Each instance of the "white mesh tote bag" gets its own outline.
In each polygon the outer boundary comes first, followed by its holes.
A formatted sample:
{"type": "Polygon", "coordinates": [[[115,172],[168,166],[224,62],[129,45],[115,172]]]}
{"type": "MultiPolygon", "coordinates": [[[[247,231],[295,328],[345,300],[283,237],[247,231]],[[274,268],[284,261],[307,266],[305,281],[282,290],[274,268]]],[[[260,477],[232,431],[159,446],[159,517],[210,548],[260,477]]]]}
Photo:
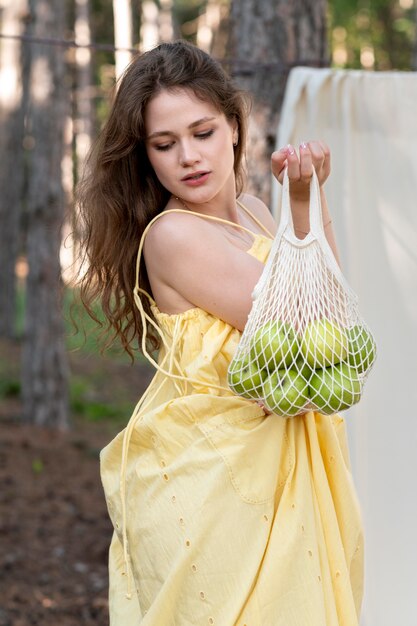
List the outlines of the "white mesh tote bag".
{"type": "Polygon", "coordinates": [[[310,232],[302,241],[295,236],[291,214],[288,175],[285,171],[283,185],[281,219],[266,265],[252,295],[253,305],[234,357],[228,368],[228,384],[232,391],[241,396],[263,401],[267,408],[277,415],[289,417],[313,410],[326,414],[332,414],[348,408],[359,401],[365,381],[375,359],[376,349],[374,338],[359,313],[357,297],[346,281],[326,239],[323,227],[319,183],[314,170],[310,185],[310,232]]]}

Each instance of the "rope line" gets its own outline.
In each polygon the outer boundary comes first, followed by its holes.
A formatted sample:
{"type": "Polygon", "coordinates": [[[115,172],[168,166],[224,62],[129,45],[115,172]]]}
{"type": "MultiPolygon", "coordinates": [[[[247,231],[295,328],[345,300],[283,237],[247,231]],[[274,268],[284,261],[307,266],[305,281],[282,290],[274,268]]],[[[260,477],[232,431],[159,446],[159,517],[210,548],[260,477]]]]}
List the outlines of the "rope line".
{"type": "MultiPolygon", "coordinates": [[[[259,62],[228,57],[223,59],[216,60],[223,65],[231,66],[231,72],[234,74],[243,74],[252,73],[260,69],[271,70],[275,70],[281,72],[287,72],[294,67],[298,66],[323,67],[327,67],[330,63],[326,60],[317,60],[299,59],[291,63],[284,63],[280,61],[275,61],[259,62]]],[[[100,51],[117,52],[117,51],[130,52],[134,54],[141,54],[137,48],[121,47],[117,47],[111,44],[98,43],[82,44],[72,40],[63,39],[48,37],[38,37],[26,35],[15,35],[4,33],[0,33],[0,39],[5,39],[19,41],[32,44],[43,44],[60,47],[69,48],[87,49],[100,51]]]]}
{"type": "Polygon", "coordinates": [[[2,33],[0,33],[0,39],[7,39],[36,44],[44,44],[61,47],[72,48],[82,48],[103,51],[125,51],[134,53],[138,53],[138,48],[124,48],[116,47],[111,44],[104,44],[96,43],[84,44],[78,43],[74,40],[70,40],[47,37],[49,38],[24,35],[13,35],[2,33]]]}

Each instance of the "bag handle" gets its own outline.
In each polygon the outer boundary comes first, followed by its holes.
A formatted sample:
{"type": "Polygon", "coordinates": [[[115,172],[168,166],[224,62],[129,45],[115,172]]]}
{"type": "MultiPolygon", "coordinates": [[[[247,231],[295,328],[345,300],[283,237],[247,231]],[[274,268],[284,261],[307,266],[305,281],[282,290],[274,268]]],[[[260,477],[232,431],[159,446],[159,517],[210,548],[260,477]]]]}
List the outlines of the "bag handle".
{"type": "Polygon", "coordinates": [[[281,206],[281,214],[277,232],[274,239],[269,256],[261,276],[252,293],[252,298],[254,302],[259,298],[267,283],[277,254],[283,239],[287,240],[291,245],[297,248],[306,248],[315,242],[319,245],[332,272],[345,289],[351,291],[349,286],[340,268],[326,237],[323,224],[320,189],[316,172],[313,166],[313,172],[310,182],[309,215],[310,223],[310,230],[304,239],[299,239],[295,234],[290,201],[290,183],[286,167],[284,173],[281,206]]]}
{"type": "Polygon", "coordinates": [[[278,231],[280,235],[284,235],[294,245],[298,247],[305,247],[310,244],[312,240],[320,240],[320,242],[326,241],[323,225],[320,192],[319,184],[316,172],[314,168],[310,183],[309,215],[310,229],[308,235],[303,239],[299,239],[295,233],[291,210],[290,193],[290,184],[287,167],[285,169],[284,174],[282,195],[281,216],[278,231]]]}

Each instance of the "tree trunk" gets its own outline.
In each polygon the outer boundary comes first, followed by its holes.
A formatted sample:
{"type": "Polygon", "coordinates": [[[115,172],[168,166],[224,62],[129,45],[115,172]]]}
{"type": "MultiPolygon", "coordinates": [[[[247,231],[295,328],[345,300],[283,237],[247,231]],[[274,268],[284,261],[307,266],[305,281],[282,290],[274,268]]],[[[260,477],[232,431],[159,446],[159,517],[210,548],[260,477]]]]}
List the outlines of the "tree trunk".
{"type": "Polygon", "coordinates": [[[326,0],[295,0],[291,2],[284,0],[232,0],[231,8],[229,38],[227,51],[230,62],[229,70],[236,78],[241,87],[252,95],[253,103],[249,133],[248,151],[249,191],[260,197],[269,205],[271,180],[270,169],[270,155],[274,148],[276,131],[289,69],[294,65],[306,65],[323,66],[328,65],[326,38],[326,0]]]}
{"type": "Polygon", "coordinates": [[[219,23],[213,31],[213,38],[211,46],[211,54],[217,59],[224,59],[227,55],[227,48],[230,34],[229,30],[230,24],[230,12],[228,4],[224,1],[219,4],[219,23]]]}
{"type": "Polygon", "coordinates": [[[153,48],[159,43],[159,8],[154,0],[142,0],[142,8],[140,34],[140,51],[144,52],[153,48]]]}
{"type": "Polygon", "coordinates": [[[63,185],[66,196],[72,209],[67,216],[63,228],[60,255],[63,279],[66,283],[74,281],[80,268],[80,264],[77,247],[79,242],[79,235],[76,217],[76,211],[73,205],[74,195],[74,189],[82,176],[85,160],[92,144],[93,128],[93,103],[94,92],[92,70],[92,56],[91,51],[88,47],[91,43],[90,15],[91,5],[90,0],[75,0],[75,23],[74,27],[75,41],[78,46],[75,50],[75,70],[74,75],[75,85],[73,103],[72,118],[68,117],[65,122],[63,176],[63,185]]]}
{"type": "MultiPolygon", "coordinates": [[[[15,334],[15,318],[16,284],[15,267],[19,248],[21,207],[23,195],[24,167],[23,142],[24,130],[24,108],[21,46],[20,41],[1,39],[0,46],[0,151],[2,167],[0,171],[0,335],[12,339],[15,334]]],[[[22,35],[24,31],[24,19],[27,12],[27,0],[9,0],[2,5],[2,31],[9,35],[22,35]]]]}
{"type": "MultiPolygon", "coordinates": [[[[68,425],[68,398],[67,388],[68,370],[61,305],[62,285],[59,252],[65,201],[62,184],[61,166],[63,155],[63,143],[64,123],[67,113],[67,101],[64,52],[51,46],[36,43],[33,47],[30,88],[30,119],[33,141],[28,188],[27,224],[27,255],[29,270],[27,281],[25,332],[22,354],[22,390],[25,419],[36,424],[64,428],[68,425]]],[[[66,25],[64,11],[66,5],[59,0],[31,0],[33,35],[40,37],[48,37],[53,33],[55,37],[64,38],[66,25]]]]}
{"type": "MultiPolygon", "coordinates": [[[[92,107],[91,92],[92,80],[91,51],[87,48],[76,48],[75,54],[76,68],[76,107],[75,140],[77,167],[77,180],[79,180],[81,175],[85,158],[90,148],[92,139],[92,107]]],[[[90,19],[89,0],[76,0],[75,40],[78,45],[85,46],[91,44],[90,19]]]]}
{"type": "Polygon", "coordinates": [[[174,31],[173,8],[173,0],[160,0],[159,23],[159,42],[171,42],[174,38],[174,31]]]}
{"type": "Polygon", "coordinates": [[[115,68],[116,80],[120,77],[127,65],[130,63],[132,56],[131,50],[133,46],[132,39],[133,32],[132,27],[132,12],[130,0],[113,0],[114,30],[115,47],[120,49],[115,51],[115,68]]]}

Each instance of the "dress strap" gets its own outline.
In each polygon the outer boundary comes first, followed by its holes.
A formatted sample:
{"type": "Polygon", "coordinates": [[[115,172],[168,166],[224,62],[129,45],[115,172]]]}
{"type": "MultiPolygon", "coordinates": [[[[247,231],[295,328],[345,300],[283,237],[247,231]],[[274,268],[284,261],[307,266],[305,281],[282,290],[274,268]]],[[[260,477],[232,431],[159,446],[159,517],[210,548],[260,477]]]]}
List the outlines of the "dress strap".
{"type": "Polygon", "coordinates": [[[242,202],[238,200],[237,199],[237,203],[246,213],[270,238],[274,238],[274,236],[263,224],[242,202]]]}

